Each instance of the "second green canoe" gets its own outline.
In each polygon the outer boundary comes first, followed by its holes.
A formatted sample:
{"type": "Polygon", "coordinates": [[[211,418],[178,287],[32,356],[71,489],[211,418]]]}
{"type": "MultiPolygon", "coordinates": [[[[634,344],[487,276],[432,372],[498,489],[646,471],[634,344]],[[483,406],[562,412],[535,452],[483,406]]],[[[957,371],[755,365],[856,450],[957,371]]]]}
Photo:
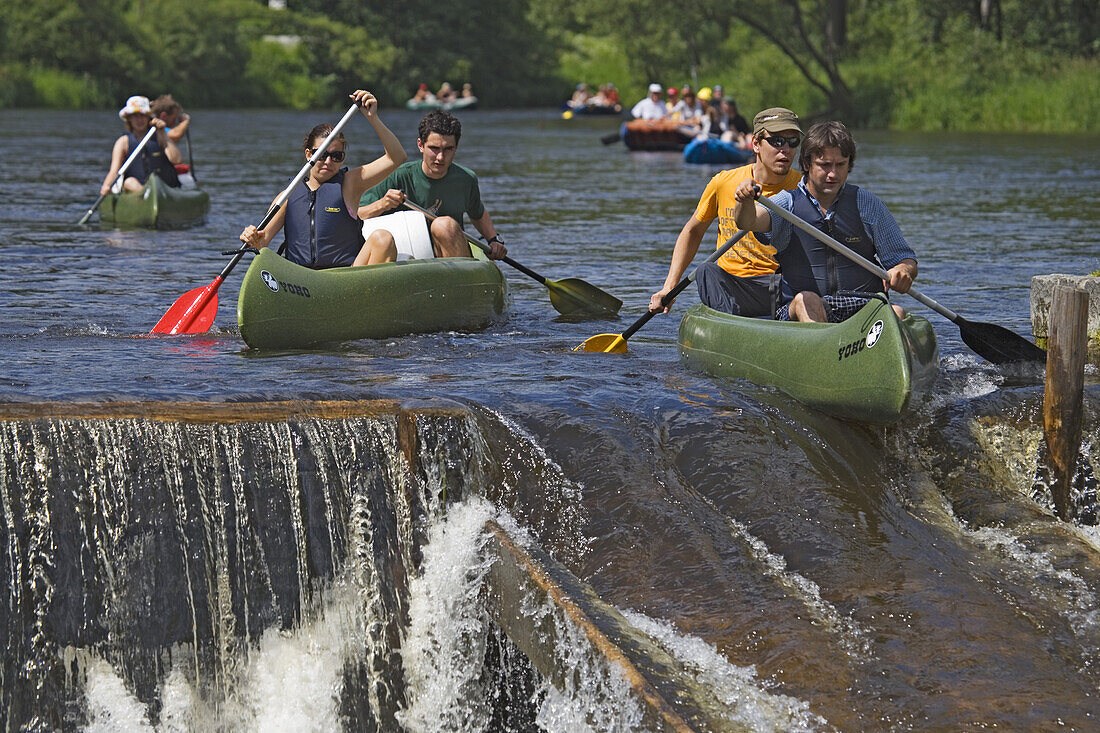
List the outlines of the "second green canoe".
{"type": "Polygon", "coordinates": [[[840,324],[796,323],[738,317],[722,313],[700,304],[689,309],[681,322],[678,337],[681,355],[687,362],[717,376],[744,378],[757,384],[773,386],[808,405],[837,416],[875,423],[889,423],[899,418],[909,405],[915,393],[934,379],[938,366],[938,350],[932,326],[926,319],[910,314],[900,321],[884,298],[875,296],[857,314],[840,324]]]}
{"type": "Polygon", "coordinates": [[[120,226],[165,229],[183,228],[202,224],[209,209],[209,195],[197,188],[170,187],[155,175],[150,175],[141,192],[110,193],[105,197],[100,208],[100,221],[120,226]]]}
{"type": "Polygon", "coordinates": [[[242,284],[238,300],[238,322],[243,340],[252,348],[293,348],[318,343],[452,330],[467,331],[486,327],[504,311],[507,285],[499,268],[476,249],[475,257],[408,260],[361,267],[348,267],[314,270],[292,263],[266,248],[253,259],[242,284]]]}

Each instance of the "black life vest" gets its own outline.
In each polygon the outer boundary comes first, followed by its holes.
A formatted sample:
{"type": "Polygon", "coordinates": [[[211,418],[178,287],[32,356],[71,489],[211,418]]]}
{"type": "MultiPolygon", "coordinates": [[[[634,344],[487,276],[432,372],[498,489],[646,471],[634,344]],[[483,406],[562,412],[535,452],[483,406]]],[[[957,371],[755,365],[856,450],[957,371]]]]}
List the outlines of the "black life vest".
{"type": "MultiPolygon", "coordinates": [[[[145,146],[138,157],[132,162],[125,172],[125,177],[132,177],[144,184],[151,173],[156,173],[169,187],[180,187],[180,182],[174,166],[168,159],[161,148],[155,134],[145,146]]],[[[128,150],[132,153],[142,141],[132,132],[127,132],[128,150]]]]}
{"type": "Polygon", "coordinates": [[[285,238],[283,249],[288,260],[315,269],[352,265],[364,242],[361,221],[349,212],[343,196],[342,185],[348,168],[344,167],[334,176],[320,185],[316,191],[310,190],[304,180],[292,191],[286,202],[284,230],[285,238]]]}
{"type": "MultiPolygon", "coordinates": [[[[794,293],[807,290],[823,295],[836,295],[839,291],[883,292],[884,288],[881,279],[797,227],[793,227],[792,241],[785,250],[777,255],[783,277],[794,293]]],[[[858,187],[851,184],[845,184],[828,217],[823,216],[820,210],[801,187],[791,191],[793,202],[793,213],[871,262],[878,263],[873,239],[864,226],[859,214],[857,202],[858,187]]]]}

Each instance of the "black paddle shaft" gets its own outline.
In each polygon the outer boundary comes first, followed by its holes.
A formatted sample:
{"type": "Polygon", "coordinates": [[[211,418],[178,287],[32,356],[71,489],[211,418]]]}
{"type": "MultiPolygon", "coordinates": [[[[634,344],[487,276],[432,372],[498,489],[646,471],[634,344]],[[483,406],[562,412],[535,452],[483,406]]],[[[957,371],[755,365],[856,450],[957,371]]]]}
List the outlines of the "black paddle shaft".
{"type": "MultiPolygon", "coordinates": [[[[1046,351],[1008,329],[992,324],[971,322],[912,287],[906,293],[959,326],[962,339],[973,351],[992,363],[1001,364],[1020,362],[1046,362],[1046,351]]],[[[858,265],[887,281],[889,277],[884,269],[862,257],[836,240],[797,216],[776,205],[766,197],[759,197],[758,201],[771,212],[785,219],[858,265]]]]}
{"type": "MultiPolygon", "coordinates": [[[[661,311],[657,310],[650,310],[638,319],[620,335],[623,340],[627,340],[661,311]]],[[[694,281],[694,272],[691,277],[683,278],[680,282],[661,299],[661,305],[664,306],[671,302],[689,286],[694,281]]]]}
{"type": "MultiPolygon", "coordinates": [[[[674,300],[697,278],[698,268],[689,276],[681,279],[660,301],[663,308],[674,300]]],[[[714,262],[718,260],[749,232],[742,230],[738,230],[723,246],[710,255],[703,263],[714,262]]],[[[627,340],[640,329],[660,311],[648,311],[633,324],[620,335],[623,340],[627,340]]]]}

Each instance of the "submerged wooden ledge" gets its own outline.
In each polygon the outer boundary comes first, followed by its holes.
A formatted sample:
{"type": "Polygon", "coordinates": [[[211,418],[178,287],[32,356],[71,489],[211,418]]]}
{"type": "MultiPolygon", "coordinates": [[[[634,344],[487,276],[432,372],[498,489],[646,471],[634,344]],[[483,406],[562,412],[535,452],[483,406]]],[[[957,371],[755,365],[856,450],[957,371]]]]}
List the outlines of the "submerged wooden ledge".
{"type": "Polygon", "coordinates": [[[5,422],[44,419],[106,420],[113,419],[143,419],[159,421],[205,424],[215,423],[269,422],[298,418],[342,419],[353,418],[398,417],[411,414],[420,416],[461,417],[470,414],[462,404],[440,399],[418,400],[376,399],[366,400],[203,402],[192,401],[64,402],[57,401],[0,403],[0,420],[5,422]]]}
{"type": "Polygon", "coordinates": [[[496,559],[489,573],[487,597],[493,619],[539,671],[561,688],[564,679],[574,673],[569,660],[555,652],[557,640],[553,622],[544,615],[531,615],[532,605],[551,604],[587,639],[591,653],[604,658],[611,669],[621,671],[643,711],[643,721],[647,729],[683,733],[699,730],[723,732],[744,731],[748,727],[729,721],[725,707],[696,685],[680,663],[633,626],[614,608],[599,598],[596,592],[539,548],[522,548],[497,522],[489,521],[487,525],[496,559]]]}

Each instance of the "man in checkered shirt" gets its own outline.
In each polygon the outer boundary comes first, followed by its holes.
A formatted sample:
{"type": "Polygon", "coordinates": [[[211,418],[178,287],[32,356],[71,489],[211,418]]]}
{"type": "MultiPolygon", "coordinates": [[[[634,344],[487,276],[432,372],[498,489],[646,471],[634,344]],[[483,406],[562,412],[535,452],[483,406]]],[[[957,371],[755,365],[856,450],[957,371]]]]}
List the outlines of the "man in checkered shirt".
{"type": "MultiPolygon", "coordinates": [[[[796,295],[792,301],[778,309],[776,319],[838,323],[856,313],[873,294],[890,290],[907,293],[918,273],[916,257],[886,205],[872,193],[846,182],[855,158],[855,142],[844,124],[833,121],[814,124],[806,135],[801,148],[799,166],[805,175],[796,189],[776,194],[771,200],[778,207],[791,212],[859,254],[886,269],[889,279],[884,281],[781,218],[773,218],[769,211],[755,201],[754,181],[744,180],[736,192],[735,222],[739,228],[754,231],[776,248],[783,278],[796,295]]],[[[899,318],[904,316],[904,310],[893,305],[899,318]]]]}

